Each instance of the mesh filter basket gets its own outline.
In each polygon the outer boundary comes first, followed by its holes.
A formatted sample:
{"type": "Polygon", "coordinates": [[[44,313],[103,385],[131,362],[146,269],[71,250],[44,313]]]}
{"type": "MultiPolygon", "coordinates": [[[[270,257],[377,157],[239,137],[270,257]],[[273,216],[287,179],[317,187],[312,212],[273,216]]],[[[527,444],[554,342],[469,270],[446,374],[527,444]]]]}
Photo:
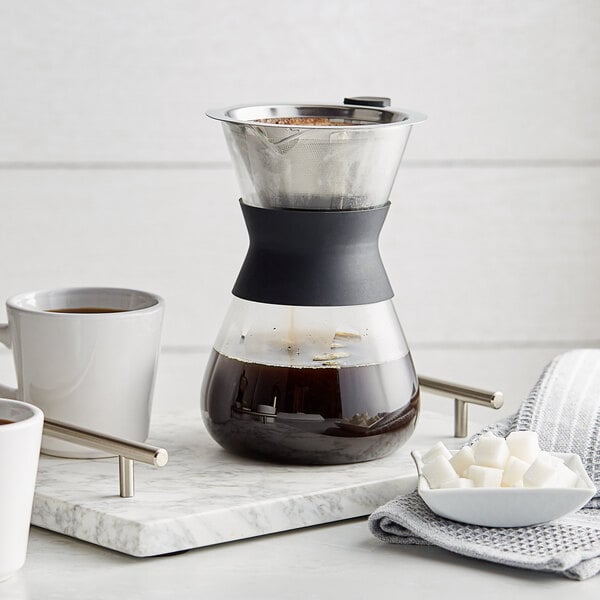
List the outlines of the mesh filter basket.
{"type": "Polygon", "coordinates": [[[320,210],[363,209],[380,206],[386,203],[413,124],[424,121],[423,115],[384,108],[336,105],[262,105],[237,107],[206,113],[211,117],[223,122],[225,134],[245,203],[266,208],[286,208],[320,210]],[[281,124],[264,119],[297,118],[301,124],[281,124]],[[303,120],[310,116],[319,125],[305,125],[303,120]]]}

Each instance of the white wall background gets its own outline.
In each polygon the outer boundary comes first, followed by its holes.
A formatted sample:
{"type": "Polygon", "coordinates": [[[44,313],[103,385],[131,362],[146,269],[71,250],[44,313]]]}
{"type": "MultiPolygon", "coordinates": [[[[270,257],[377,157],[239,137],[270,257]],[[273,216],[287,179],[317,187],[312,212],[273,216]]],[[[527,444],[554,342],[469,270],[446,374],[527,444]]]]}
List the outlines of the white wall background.
{"type": "MultiPolygon", "coordinates": [[[[236,199],[238,194],[220,127],[202,114],[208,108],[255,101],[339,101],[346,95],[388,95],[396,106],[427,112],[430,120],[414,130],[392,196],[392,209],[382,237],[382,253],[397,294],[397,306],[420,372],[507,391],[509,407],[518,404],[549,357],[574,346],[600,346],[600,2],[596,0],[315,1],[256,0],[186,1],[1,0],[0,17],[0,298],[28,289],[67,285],[123,285],[150,289],[164,295],[168,304],[158,395],[166,407],[170,389],[191,404],[197,403],[204,358],[226,309],[229,292],[248,243],[236,199]]],[[[9,353],[0,354],[0,378],[12,377],[9,353]]]]}

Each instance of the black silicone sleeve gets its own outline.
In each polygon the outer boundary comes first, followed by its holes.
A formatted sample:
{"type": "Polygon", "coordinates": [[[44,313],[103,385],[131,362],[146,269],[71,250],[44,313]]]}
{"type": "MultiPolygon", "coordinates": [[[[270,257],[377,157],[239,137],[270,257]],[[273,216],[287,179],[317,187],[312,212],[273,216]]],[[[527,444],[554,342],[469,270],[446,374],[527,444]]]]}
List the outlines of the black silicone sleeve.
{"type": "Polygon", "coordinates": [[[389,203],[381,207],[363,210],[320,211],[261,208],[247,205],[240,201],[250,240],[249,249],[233,290],[235,296],[248,300],[272,304],[306,306],[338,306],[368,304],[393,298],[393,292],[379,254],[378,238],[389,208],[389,203]]]}

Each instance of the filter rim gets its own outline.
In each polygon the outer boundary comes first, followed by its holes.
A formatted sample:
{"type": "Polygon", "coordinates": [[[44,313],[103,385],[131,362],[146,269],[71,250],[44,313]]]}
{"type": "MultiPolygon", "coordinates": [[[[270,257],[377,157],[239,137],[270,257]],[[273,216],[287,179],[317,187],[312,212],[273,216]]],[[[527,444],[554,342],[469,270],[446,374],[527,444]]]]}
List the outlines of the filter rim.
{"type": "Polygon", "coordinates": [[[279,104],[242,104],[219,109],[207,110],[206,115],[211,118],[219,121],[254,127],[277,128],[297,130],[354,130],[358,131],[386,127],[411,126],[425,121],[427,116],[412,110],[356,105],[314,104],[309,103],[305,104],[283,103],[279,104]],[[295,117],[336,118],[361,122],[356,124],[321,125],[288,124],[261,122],[257,119],[276,118],[293,118],[295,117]]]}

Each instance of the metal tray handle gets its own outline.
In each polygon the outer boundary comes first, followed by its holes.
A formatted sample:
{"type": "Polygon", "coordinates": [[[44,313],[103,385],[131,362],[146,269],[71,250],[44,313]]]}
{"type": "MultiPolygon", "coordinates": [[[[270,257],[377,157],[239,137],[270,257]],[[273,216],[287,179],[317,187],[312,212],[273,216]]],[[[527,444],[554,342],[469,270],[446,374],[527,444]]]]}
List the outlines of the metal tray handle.
{"type": "Polygon", "coordinates": [[[503,405],[504,401],[502,392],[497,391],[493,392],[481,389],[457,384],[441,380],[422,376],[418,376],[421,389],[436,394],[450,397],[454,399],[455,408],[454,417],[454,437],[463,438],[468,436],[468,404],[474,404],[494,409],[500,409],[503,405]]]}
{"type": "Polygon", "coordinates": [[[69,442],[116,454],[119,458],[119,477],[120,497],[129,498],[135,496],[134,467],[134,460],[158,467],[166,465],[168,461],[168,454],[165,449],[127,440],[46,418],[44,422],[43,434],[69,442]]]}

